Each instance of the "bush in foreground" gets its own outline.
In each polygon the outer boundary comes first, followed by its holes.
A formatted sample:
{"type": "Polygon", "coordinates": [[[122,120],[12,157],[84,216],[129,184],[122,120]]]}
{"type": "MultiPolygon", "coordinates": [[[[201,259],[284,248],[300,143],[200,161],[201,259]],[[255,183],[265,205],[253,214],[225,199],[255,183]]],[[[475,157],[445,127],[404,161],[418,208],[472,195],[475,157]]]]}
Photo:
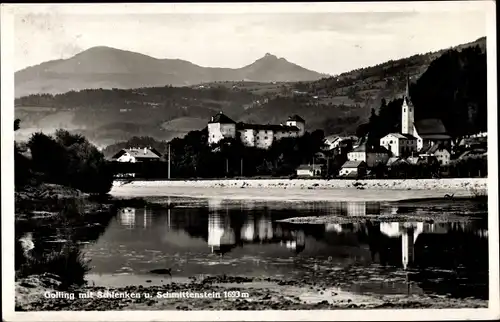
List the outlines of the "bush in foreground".
{"type": "Polygon", "coordinates": [[[106,194],[111,189],[113,180],[113,175],[108,163],[104,158],[103,154],[83,136],[76,134],[72,134],[64,130],[57,130],[54,137],[39,133],[33,134],[28,143],[31,152],[32,158],[31,164],[34,171],[42,174],[43,181],[72,187],[88,193],[101,194],[106,194]]]}
{"type": "Polygon", "coordinates": [[[35,257],[27,256],[24,262],[19,269],[17,277],[21,278],[31,275],[37,275],[46,273],[50,273],[59,276],[61,283],[61,288],[67,288],[73,285],[83,285],[85,282],[85,274],[90,270],[89,261],[85,259],[81,250],[77,245],[71,244],[67,244],[59,251],[52,251],[49,253],[44,254],[39,257],[35,257]]]}

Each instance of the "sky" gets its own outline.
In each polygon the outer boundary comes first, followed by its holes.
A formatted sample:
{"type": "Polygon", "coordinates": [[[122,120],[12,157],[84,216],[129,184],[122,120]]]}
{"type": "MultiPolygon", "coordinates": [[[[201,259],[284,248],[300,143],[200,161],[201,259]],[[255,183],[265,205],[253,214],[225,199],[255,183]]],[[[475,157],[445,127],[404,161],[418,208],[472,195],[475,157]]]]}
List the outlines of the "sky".
{"type": "Polygon", "coordinates": [[[200,66],[240,68],[269,53],[312,70],[333,75],[343,72],[417,54],[437,50],[472,41],[486,35],[485,11],[424,11],[378,12],[308,12],[236,13],[188,13],[80,14],[55,12],[16,14],[14,20],[14,65],[17,70],[53,59],[65,59],[94,46],[105,46],[137,52],[159,58],[175,58],[187,60],[200,66]]]}

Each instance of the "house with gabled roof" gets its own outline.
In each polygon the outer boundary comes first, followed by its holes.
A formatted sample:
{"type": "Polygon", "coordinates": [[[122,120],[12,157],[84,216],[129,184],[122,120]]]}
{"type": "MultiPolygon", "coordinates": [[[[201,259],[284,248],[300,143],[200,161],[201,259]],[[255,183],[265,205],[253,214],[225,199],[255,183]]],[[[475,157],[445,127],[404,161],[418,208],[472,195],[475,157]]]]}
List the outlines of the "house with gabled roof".
{"type": "Polygon", "coordinates": [[[367,146],[366,144],[362,144],[351,151],[347,155],[348,161],[363,161],[367,164],[368,168],[372,168],[379,164],[384,164],[384,166],[391,155],[391,152],[384,147],[380,146],[367,146]]]}
{"type": "Polygon", "coordinates": [[[412,135],[408,134],[398,133],[390,133],[380,139],[380,145],[384,147],[390,151],[393,156],[407,156],[413,153],[417,152],[417,138],[412,135]]]}
{"type": "Polygon", "coordinates": [[[342,166],[339,172],[339,176],[342,177],[363,177],[367,172],[367,166],[366,162],[362,161],[346,161],[342,166]]]}
{"type": "Polygon", "coordinates": [[[429,144],[425,145],[419,152],[420,157],[435,157],[441,166],[442,165],[448,165],[450,162],[451,156],[451,152],[440,143],[432,144],[434,145],[429,144]]]}
{"type": "Polygon", "coordinates": [[[141,162],[145,162],[160,161],[161,157],[161,154],[152,148],[148,148],[136,148],[122,149],[112,157],[112,161],[123,162],[128,162],[132,163],[141,162]]]}

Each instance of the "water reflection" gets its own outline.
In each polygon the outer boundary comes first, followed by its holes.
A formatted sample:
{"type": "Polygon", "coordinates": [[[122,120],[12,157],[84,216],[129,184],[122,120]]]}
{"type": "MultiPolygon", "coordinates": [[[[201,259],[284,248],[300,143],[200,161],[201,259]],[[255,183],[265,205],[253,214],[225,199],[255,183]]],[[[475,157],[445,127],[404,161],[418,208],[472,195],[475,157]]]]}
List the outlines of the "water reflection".
{"type": "MultiPolygon", "coordinates": [[[[401,271],[406,275],[407,282],[417,282],[420,290],[435,292],[442,289],[445,294],[454,292],[455,284],[461,285],[456,293],[474,295],[487,293],[488,250],[487,245],[487,220],[440,223],[418,221],[402,223],[394,222],[376,222],[368,219],[391,214],[428,214],[433,211],[444,211],[454,214],[477,210],[476,204],[455,202],[452,206],[440,205],[437,210],[429,205],[362,202],[302,202],[298,204],[289,204],[281,202],[250,202],[238,203],[219,200],[198,201],[194,204],[170,209],[128,208],[122,209],[95,244],[84,249],[91,258],[96,273],[115,273],[126,267],[135,272],[146,272],[160,264],[178,268],[177,275],[190,276],[197,274],[274,275],[306,274],[318,263],[329,267],[344,268],[360,266],[370,270],[379,267],[401,271]],[[294,224],[280,221],[289,217],[323,216],[329,214],[354,218],[353,223],[309,224],[294,224]],[[443,276],[445,271],[454,272],[443,276]]],[[[358,289],[364,289],[370,286],[364,285],[358,289]]]]}
{"type": "Polygon", "coordinates": [[[233,249],[238,246],[242,247],[246,244],[278,244],[285,247],[293,252],[298,254],[305,249],[305,233],[301,228],[293,229],[282,224],[277,223],[273,224],[272,217],[270,213],[260,215],[250,214],[248,216],[237,218],[232,211],[227,208],[215,208],[209,207],[210,211],[208,218],[208,232],[207,243],[213,253],[222,255],[229,252],[233,249]]]}
{"type": "MultiPolygon", "coordinates": [[[[384,265],[392,265],[408,269],[412,267],[416,260],[415,247],[419,248],[421,236],[432,234],[443,235],[445,239],[460,233],[477,236],[481,239],[487,238],[486,225],[475,222],[432,223],[424,222],[373,222],[369,221],[344,224],[336,223],[320,225],[302,225],[279,222],[278,220],[290,217],[315,215],[319,213],[342,214],[346,216],[355,216],[380,215],[407,212],[407,209],[400,209],[396,206],[370,202],[348,202],[313,204],[309,208],[297,209],[274,209],[272,204],[243,204],[237,205],[219,200],[208,200],[205,208],[189,208],[167,209],[166,213],[168,230],[182,230],[194,237],[200,237],[205,239],[210,252],[222,255],[229,253],[237,247],[242,248],[249,244],[277,244],[297,254],[306,250],[306,242],[312,238],[316,247],[318,241],[327,246],[355,246],[359,248],[365,243],[369,248],[371,261],[378,262],[384,265]]],[[[152,225],[153,217],[157,220],[163,216],[159,213],[152,213],[151,209],[139,209],[127,208],[121,210],[119,216],[121,225],[126,229],[146,229],[152,225]]],[[[311,247],[307,250],[311,253],[322,252],[311,247]]],[[[432,245],[434,249],[440,245],[432,245]]]]}
{"type": "Polygon", "coordinates": [[[128,229],[136,229],[134,228],[146,229],[150,228],[152,223],[152,209],[146,208],[137,209],[129,207],[119,210],[118,217],[119,215],[120,224],[124,227],[128,229]]]}

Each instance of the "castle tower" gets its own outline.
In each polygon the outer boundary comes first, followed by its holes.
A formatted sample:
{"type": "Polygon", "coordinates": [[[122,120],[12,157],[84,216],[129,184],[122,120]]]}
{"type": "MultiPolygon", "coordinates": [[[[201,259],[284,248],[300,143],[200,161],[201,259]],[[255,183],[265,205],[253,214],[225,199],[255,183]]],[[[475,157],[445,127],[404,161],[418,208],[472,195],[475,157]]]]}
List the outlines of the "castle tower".
{"type": "Polygon", "coordinates": [[[410,99],[409,89],[410,83],[409,76],[407,76],[406,89],[405,94],[403,98],[402,111],[401,133],[413,135],[414,125],[414,107],[410,99]]]}
{"type": "Polygon", "coordinates": [[[236,122],[234,121],[220,111],[217,115],[211,117],[210,121],[208,123],[208,144],[213,144],[218,142],[224,138],[234,138],[236,135],[236,122]]]}
{"type": "Polygon", "coordinates": [[[295,126],[299,128],[299,134],[298,132],[299,137],[303,136],[305,132],[305,120],[301,117],[297,115],[294,115],[289,117],[286,123],[287,126],[295,126]]]}

